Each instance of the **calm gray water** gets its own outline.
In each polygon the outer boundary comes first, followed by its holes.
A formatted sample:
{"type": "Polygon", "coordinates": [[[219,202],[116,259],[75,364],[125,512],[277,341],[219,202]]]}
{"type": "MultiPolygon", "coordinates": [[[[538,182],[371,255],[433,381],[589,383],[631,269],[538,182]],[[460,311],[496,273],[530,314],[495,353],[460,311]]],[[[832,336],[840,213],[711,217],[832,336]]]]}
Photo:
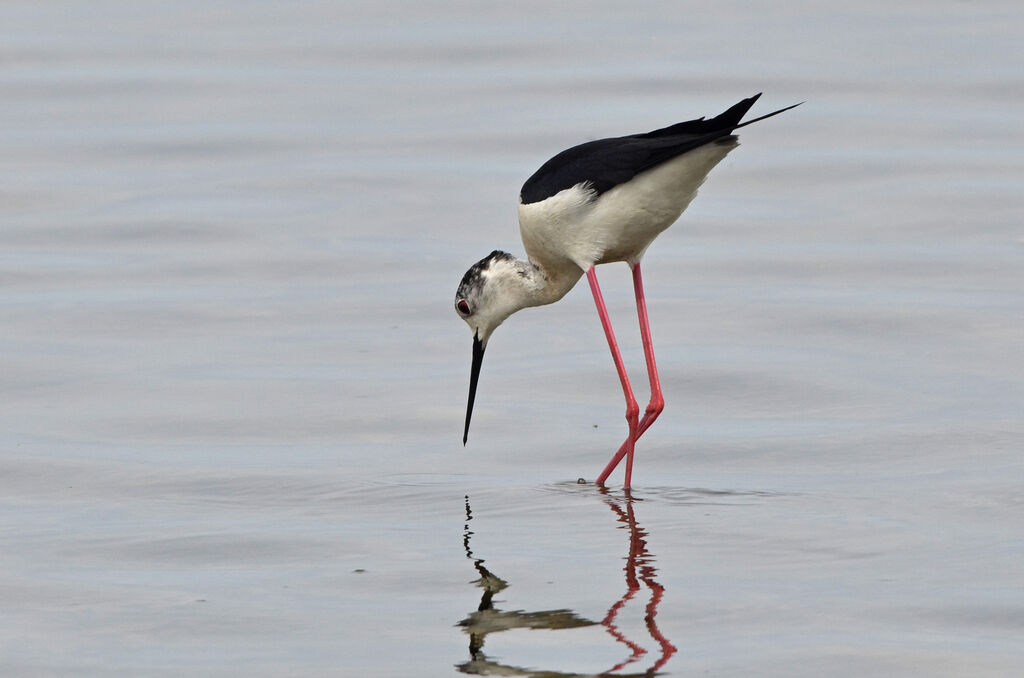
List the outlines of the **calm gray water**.
{"type": "MultiPolygon", "coordinates": [[[[740,2],[457,3],[25,2],[0,4],[0,671],[3,676],[385,676],[645,674],[736,676],[1013,676],[1024,666],[1024,236],[1023,7],[1017,2],[822,3],[757,9],[740,2]],[[668,410],[639,444],[632,501],[622,494],[620,470],[606,494],[589,484],[626,433],[619,385],[585,284],[557,304],[513,316],[490,341],[468,447],[461,444],[471,338],[451,303],[464,269],[496,246],[522,254],[514,211],[519,184],[553,152],[587,139],[635,132],[718,111],[761,90],[757,114],[801,100],[806,105],[743,131],[743,146],[716,169],[690,210],[647,254],[644,276],[668,410]]],[[[647,397],[627,268],[602,267],[604,291],[638,390],[647,397]]]]}

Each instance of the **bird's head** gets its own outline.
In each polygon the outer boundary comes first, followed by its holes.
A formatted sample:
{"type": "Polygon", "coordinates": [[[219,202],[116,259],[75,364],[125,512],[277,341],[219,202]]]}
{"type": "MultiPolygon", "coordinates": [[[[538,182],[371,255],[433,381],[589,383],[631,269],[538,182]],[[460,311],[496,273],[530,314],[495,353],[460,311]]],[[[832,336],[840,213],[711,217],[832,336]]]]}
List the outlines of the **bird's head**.
{"type": "Polygon", "coordinates": [[[517,303],[519,296],[515,278],[519,277],[519,262],[510,254],[496,250],[470,268],[463,277],[456,294],[455,301],[456,312],[469,326],[480,343],[485,346],[490,335],[506,318],[522,306],[517,303]]]}
{"type": "Polygon", "coordinates": [[[496,250],[475,264],[466,272],[455,295],[455,311],[469,326],[473,333],[473,353],[470,385],[464,433],[464,445],[468,437],[468,432],[484,350],[493,331],[510,315],[523,307],[523,264],[510,254],[496,250]]]}

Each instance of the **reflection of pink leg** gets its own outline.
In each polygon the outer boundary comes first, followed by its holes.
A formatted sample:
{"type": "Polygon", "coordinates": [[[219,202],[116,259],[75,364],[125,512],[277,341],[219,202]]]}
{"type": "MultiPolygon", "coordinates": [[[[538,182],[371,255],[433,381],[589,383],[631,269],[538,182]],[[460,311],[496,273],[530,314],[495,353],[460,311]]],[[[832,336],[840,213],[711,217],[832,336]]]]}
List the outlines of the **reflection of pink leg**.
{"type": "Polygon", "coordinates": [[[646,653],[645,649],[637,643],[629,639],[620,631],[615,623],[615,618],[620,610],[634,597],[639,587],[628,589],[626,594],[609,609],[608,613],[601,623],[615,639],[630,648],[631,653],[630,657],[604,672],[609,673],[620,670],[627,665],[636,661],[646,653]]]}
{"type": "Polygon", "coordinates": [[[603,484],[622,459],[627,458],[624,487],[628,490],[631,486],[631,480],[633,453],[636,441],[657,418],[664,409],[664,401],[660,385],[653,349],[639,262],[632,267],[638,317],[650,384],[651,398],[642,419],[638,422],[636,434],[625,441],[596,480],[596,484],[603,484]]]}
{"type": "Polygon", "coordinates": [[[646,576],[642,578],[652,592],[652,596],[646,608],[645,621],[650,635],[660,644],[662,655],[650,669],[651,674],[656,672],[677,652],[677,648],[666,639],[657,626],[655,619],[658,607],[664,594],[664,588],[653,580],[653,573],[650,579],[646,576]]]}
{"type": "Polygon", "coordinates": [[[610,609],[601,623],[615,639],[630,648],[631,656],[604,673],[610,673],[617,671],[629,664],[638,660],[646,651],[642,646],[626,637],[617,627],[615,619],[619,612],[629,601],[633,599],[640,587],[639,581],[636,575],[637,550],[639,546],[635,531],[636,527],[635,519],[631,520],[632,510],[629,517],[616,503],[608,502],[609,507],[619,516],[619,521],[625,523],[630,531],[630,549],[625,568],[627,588],[626,592],[610,609]]]}
{"type": "Polygon", "coordinates": [[[631,651],[631,656],[604,673],[610,674],[634,662],[647,652],[639,644],[626,638],[615,624],[615,619],[619,612],[635,595],[640,586],[641,580],[651,591],[651,597],[645,608],[645,625],[649,634],[660,646],[661,656],[644,675],[653,675],[664,666],[678,650],[661,632],[656,621],[659,606],[664,596],[664,587],[655,580],[657,571],[653,563],[654,559],[647,550],[646,538],[647,534],[638,524],[635,517],[632,500],[627,497],[624,511],[616,502],[607,501],[608,505],[618,517],[619,522],[624,523],[630,533],[630,546],[625,569],[626,576],[627,592],[609,610],[607,615],[601,623],[615,639],[627,645],[631,651]]]}
{"type": "MultiPolygon", "coordinates": [[[[619,456],[627,456],[627,470],[626,487],[629,488],[629,472],[631,468],[635,441],[638,436],[638,423],[639,408],[630,385],[628,377],[614,334],[609,316],[597,281],[595,269],[591,267],[587,272],[587,276],[603,328],[605,332],[626,400],[626,417],[628,425],[628,437],[619,451],[619,456]]],[[[597,482],[602,485],[607,476],[604,472],[597,482]]]]}

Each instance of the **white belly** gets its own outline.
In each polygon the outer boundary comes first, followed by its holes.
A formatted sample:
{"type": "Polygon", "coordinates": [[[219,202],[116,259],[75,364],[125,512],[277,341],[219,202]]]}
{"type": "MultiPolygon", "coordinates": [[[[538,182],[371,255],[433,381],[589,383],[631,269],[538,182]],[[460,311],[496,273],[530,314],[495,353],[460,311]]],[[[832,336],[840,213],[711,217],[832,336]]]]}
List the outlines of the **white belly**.
{"type": "Polygon", "coordinates": [[[519,206],[519,218],[523,242],[528,255],[538,263],[559,266],[570,261],[585,271],[596,264],[618,261],[637,262],[654,239],[676,221],[692,200],[711,169],[738,145],[733,136],[695,149],[643,172],[593,199],[593,191],[580,184],[536,203],[519,206]]]}

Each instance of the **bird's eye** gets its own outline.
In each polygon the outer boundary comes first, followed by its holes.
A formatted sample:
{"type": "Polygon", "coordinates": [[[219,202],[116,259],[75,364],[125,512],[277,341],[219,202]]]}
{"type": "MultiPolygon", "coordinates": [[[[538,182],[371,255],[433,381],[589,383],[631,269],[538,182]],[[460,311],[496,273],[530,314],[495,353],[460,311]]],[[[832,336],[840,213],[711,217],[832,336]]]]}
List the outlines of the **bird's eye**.
{"type": "Polygon", "coordinates": [[[465,316],[471,315],[471,309],[467,301],[463,299],[459,299],[456,304],[456,307],[459,313],[465,316]]]}

